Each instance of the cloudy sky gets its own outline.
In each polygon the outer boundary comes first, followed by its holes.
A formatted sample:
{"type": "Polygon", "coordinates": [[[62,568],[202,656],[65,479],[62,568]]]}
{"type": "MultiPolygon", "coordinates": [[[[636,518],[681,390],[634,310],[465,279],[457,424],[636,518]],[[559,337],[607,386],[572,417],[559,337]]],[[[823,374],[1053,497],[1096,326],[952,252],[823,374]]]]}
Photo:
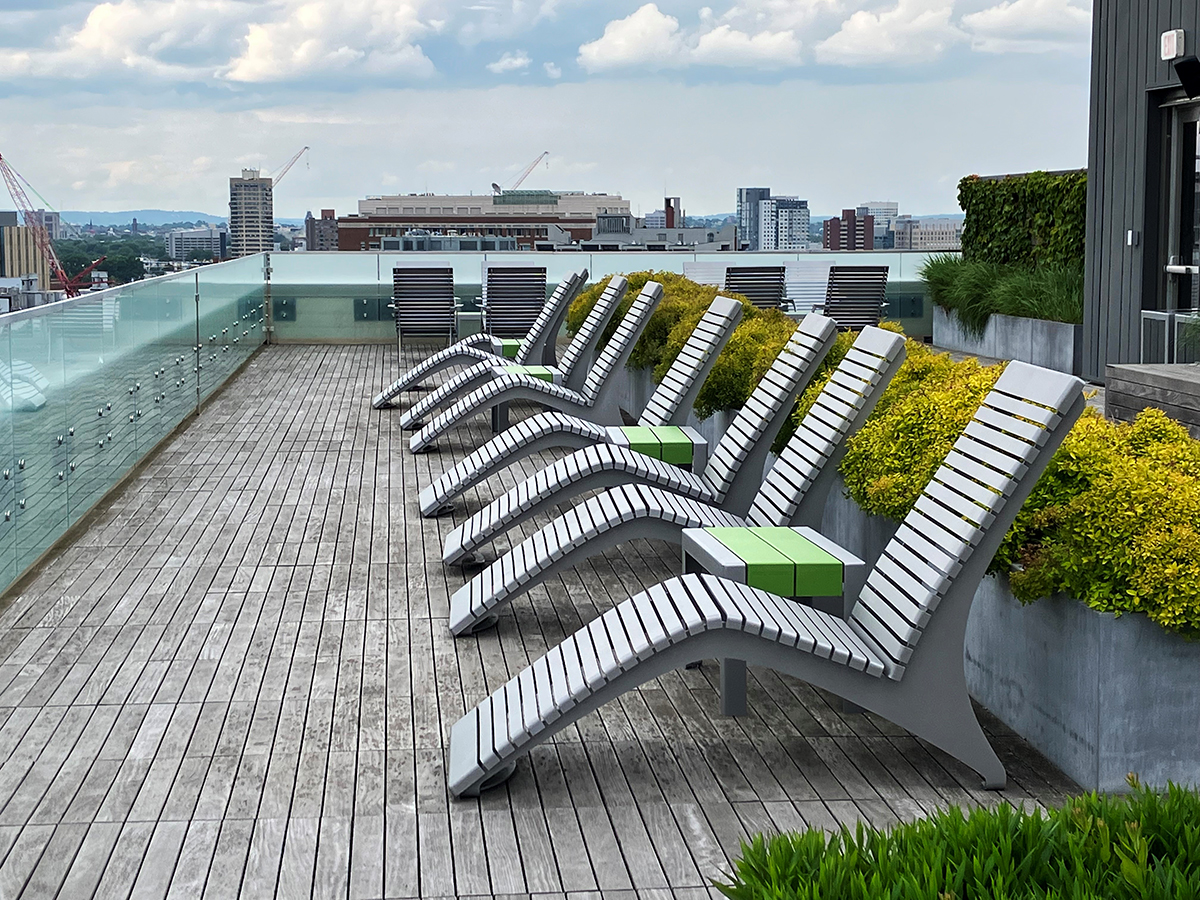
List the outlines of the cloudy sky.
{"type": "Polygon", "coordinates": [[[620,192],[643,212],[660,207],[663,194],[682,196],[691,215],[732,210],[737,186],[760,186],[807,198],[819,213],[875,199],[893,199],[909,212],[952,212],[961,175],[1079,167],[1086,163],[1090,0],[709,0],[710,6],[679,0],[184,0],[124,0],[102,3],[55,0],[0,0],[0,150],[55,208],[227,210],[227,178],[245,165],[275,170],[304,144],[312,148],[277,190],[276,215],[297,216],[326,205],[351,212],[357,198],[378,193],[487,191],[492,182],[510,183],[543,149],[551,154],[522,187],[620,192]]]}

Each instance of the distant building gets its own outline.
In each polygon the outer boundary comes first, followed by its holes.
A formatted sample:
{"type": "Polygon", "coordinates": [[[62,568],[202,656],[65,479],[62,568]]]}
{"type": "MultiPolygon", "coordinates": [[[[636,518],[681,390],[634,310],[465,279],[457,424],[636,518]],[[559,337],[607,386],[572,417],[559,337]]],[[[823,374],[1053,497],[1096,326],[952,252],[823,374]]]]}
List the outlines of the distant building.
{"type": "Polygon", "coordinates": [[[649,228],[666,228],[666,210],[657,210],[647,214],[642,220],[642,227],[649,228]]]}
{"type": "Polygon", "coordinates": [[[166,237],[167,255],[172,260],[186,260],[195,250],[204,253],[206,258],[226,258],[230,255],[229,232],[225,225],[208,228],[182,229],[169,232],[166,237]]]}
{"type": "Polygon", "coordinates": [[[20,224],[18,211],[0,211],[0,227],[15,227],[20,224]]]}
{"type": "Polygon", "coordinates": [[[515,251],[521,249],[514,238],[488,238],[436,235],[420,231],[411,231],[402,236],[380,238],[381,249],[385,251],[479,252],[484,251],[515,251]]]}
{"type": "Polygon", "coordinates": [[[37,209],[36,214],[41,221],[47,232],[51,240],[57,240],[61,239],[63,235],[61,218],[59,213],[42,209],[37,209]]]}
{"type": "Polygon", "coordinates": [[[939,250],[961,250],[963,220],[954,218],[915,218],[906,215],[898,217],[894,223],[895,249],[932,251],[939,250]]]}
{"type": "Polygon", "coordinates": [[[792,251],[808,249],[809,241],[810,213],[807,201],[792,197],[770,197],[758,201],[759,216],[758,229],[758,246],[753,249],[766,250],[785,250],[792,251]]]}
{"type": "Polygon", "coordinates": [[[666,228],[681,228],[685,227],[685,214],[680,197],[668,197],[664,199],[664,224],[666,228]]]}
{"type": "Polygon", "coordinates": [[[737,213],[740,236],[741,249],[758,250],[760,242],[760,212],[759,205],[761,201],[769,199],[771,195],[770,188],[739,188],[737,192],[737,213]]]}
{"type": "Polygon", "coordinates": [[[243,169],[241,177],[230,177],[229,256],[239,257],[272,250],[274,245],[273,200],[273,183],[270,177],[261,177],[259,169],[243,169]]]}
{"type": "Polygon", "coordinates": [[[844,209],[840,218],[829,218],[824,224],[822,245],[824,249],[838,251],[874,250],[874,217],[869,214],[860,214],[857,209],[844,209]]]}
{"type": "Polygon", "coordinates": [[[858,206],[857,211],[858,215],[871,215],[877,228],[881,227],[888,231],[891,227],[893,222],[899,215],[899,206],[897,202],[891,201],[868,201],[858,206]]]}
{"type": "Polygon", "coordinates": [[[628,220],[632,218],[628,201],[616,195],[575,192],[531,191],[517,190],[491,195],[450,195],[416,194],[369,197],[358,202],[359,214],[337,218],[339,250],[380,250],[383,238],[402,237],[411,232],[457,237],[484,239],[514,238],[519,248],[531,249],[538,243],[571,244],[590,239],[601,227],[601,220],[628,220]]]}
{"type": "MultiPolygon", "coordinates": [[[[37,275],[41,285],[47,286],[51,284],[49,264],[39,250],[32,229],[24,226],[0,224],[0,278],[11,278],[18,279],[31,275],[37,275]]],[[[12,221],[6,215],[2,221],[12,221]]]]}
{"type": "Polygon", "coordinates": [[[306,215],[305,224],[305,234],[307,249],[311,251],[338,251],[338,224],[334,209],[321,209],[319,218],[314,218],[310,210],[306,215]]]}

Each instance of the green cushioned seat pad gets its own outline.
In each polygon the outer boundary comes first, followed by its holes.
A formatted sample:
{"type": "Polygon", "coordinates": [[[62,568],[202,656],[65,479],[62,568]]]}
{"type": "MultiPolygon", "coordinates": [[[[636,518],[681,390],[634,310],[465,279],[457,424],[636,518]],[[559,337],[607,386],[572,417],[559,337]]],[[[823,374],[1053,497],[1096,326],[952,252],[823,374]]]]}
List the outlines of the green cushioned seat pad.
{"type": "Polygon", "coordinates": [[[691,464],[694,459],[694,444],[679,426],[626,426],[619,429],[629,442],[631,449],[660,460],[677,465],[691,464]]]}
{"type": "Polygon", "coordinates": [[[786,527],[719,527],[704,529],[746,564],[747,584],[785,597],[807,597],[840,596],[843,591],[843,565],[841,561],[794,530],[786,527]]]}
{"type": "Polygon", "coordinates": [[[516,357],[522,345],[521,339],[500,339],[501,348],[503,357],[511,359],[516,357]]]}
{"type": "Polygon", "coordinates": [[[506,374],[523,374],[546,381],[553,382],[555,373],[550,367],[544,366],[533,366],[508,365],[501,367],[506,374]]]}

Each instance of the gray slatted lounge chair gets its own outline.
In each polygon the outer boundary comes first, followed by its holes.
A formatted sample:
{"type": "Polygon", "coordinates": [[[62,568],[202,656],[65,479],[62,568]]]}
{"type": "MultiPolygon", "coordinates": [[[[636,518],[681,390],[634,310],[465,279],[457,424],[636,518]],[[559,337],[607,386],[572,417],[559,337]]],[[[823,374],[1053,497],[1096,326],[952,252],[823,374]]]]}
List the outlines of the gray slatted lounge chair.
{"type": "Polygon", "coordinates": [[[796,396],[805,389],[833,342],[836,330],[832,320],[812,315],[798,328],[721,438],[702,473],[692,473],[624,447],[607,444],[592,445],[564,457],[502,495],[450,532],[445,543],[443,561],[451,564],[467,562],[485,544],[515,525],[579,493],[633,483],[657,486],[675,494],[715,504],[738,516],[747,513],[759,486],[770,445],[792,409],[796,396]]]}
{"type": "Polygon", "coordinates": [[[646,284],[589,370],[581,389],[575,390],[526,374],[507,373],[500,369],[496,377],[469,393],[419,431],[410,441],[410,450],[419,452],[427,448],[443,434],[464,424],[474,415],[515,400],[537,403],[589,419],[601,424],[620,424],[622,420],[618,403],[617,387],[612,375],[625,365],[642,331],[661,299],[663,286],[652,281],[646,284]]]}
{"type": "Polygon", "coordinates": [[[886,301],[886,292],[889,270],[888,266],[831,266],[829,273],[825,301],[821,309],[824,314],[834,319],[841,330],[858,330],[868,325],[878,325],[882,316],[882,311],[886,301]]]}
{"type": "Polygon", "coordinates": [[[875,564],[847,618],[842,618],[770,593],[710,574],[688,574],[665,581],[615,606],[550,650],[460,719],[451,732],[448,785],[453,796],[471,795],[503,781],[515,767],[517,757],[613,699],[664,673],[702,659],[723,659],[723,704],[735,710],[744,698],[744,661],[773,668],[840,696],[899,725],[975,769],[989,788],[1003,787],[1007,774],[977,721],[966,687],[963,663],[964,634],[973,597],[1000,542],[1052,456],[1084,406],[1080,379],[1013,361],[1009,365],[875,564]]]}
{"type": "MultiPolygon", "coordinates": [[[[560,385],[571,390],[579,390],[585,380],[603,332],[625,295],[628,281],[622,276],[614,276],[565,350],[561,362],[555,368],[560,385]]],[[[401,427],[408,429],[420,428],[427,417],[440,408],[452,405],[480,384],[497,376],[497,360],[488,360],[471,366],[457,373],[448,381],[412,405],[400,418],[401,427]]]]}
{"type": "MultiPolygon", "coordinates": [[[[556,412],[546,412],[529,417],[498,435],[470,454],[420,493],[421,515],[430,516],[446,508],[451,500],[475,484],[526,457],[553,447],[580,448],[617,439],[628,433],[619,426],[601,426],[585,419],[556,412]]],[[[683,425],[713,365],[744,313],[741,302],[718,296],[714,300],[648,402],[637,423],[641,428],[683,425]]]]}
{"type": "Polygon", "coordinates": [[[685,527],[804,526],[819,528],[826,500],[846,448],[845,440],[862,426],[906,356],[903,336],[875,328],[864,329],[817,398],[760,487],[746,516],[734,515],[722,505],[682,496],[655,486],[625,484],[602,491],[556,518],[477,574],[450,597],[450,628],[457,635],[473,632],[494,623],[498,609],[559,572],[619,544],[642,537],[677,541],[685,527]]]}
{"type": "MultiPolygon", "coordinates": [[[[513,345],[490,334],[480,333],[466,338],[434,354],[406,372],[373,399],[374,409],[386,408],[403,392],[415,389],[431,376],[443,370],[484,362],[491,364],[506,360],[513,345]]],[[[520,365],[555,365],[555,340],[572,302],[587,281],[587,269],[579,273],[572,273],[559,284],[546,302],[511,359],[512,363],[520,365]]]]}

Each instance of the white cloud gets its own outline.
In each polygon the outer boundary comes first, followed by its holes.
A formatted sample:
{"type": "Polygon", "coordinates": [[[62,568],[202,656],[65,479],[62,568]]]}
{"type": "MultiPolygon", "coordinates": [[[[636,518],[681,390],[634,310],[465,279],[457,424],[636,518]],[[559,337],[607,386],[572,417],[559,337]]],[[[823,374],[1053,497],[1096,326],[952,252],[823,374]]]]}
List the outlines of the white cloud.
{"type": "Polygon", "coordinates": [[[496,74],[501,74],[523,70],[528,68],[533,60],[523,49],[515,52],[506,52],[496,61],[485,66],[488,70],[496,74]]]}
{"type": "Polygon", "coordinates": [[[562,71],[559,66],[552,62],[544,62],[543,67],[547,76],[552,79],[559,79],[562,75],[562,71]]]}
{"type": "Polygon", "coordinates": [[[972,47],[983,52],[997,53],[1012,52],[1051,52],[1072,49],[1086,49],[1089,42],[1092,12],[1089,2],[1077,3],[1070,0],[1005,0],[996,6],[963,16],[962,23],[970,31],[972,47]]]}
{"type": "Polygon", "coordinates": [[[353,68],[356,73],[429,76],[435,68],[415,40],[437,29],[430,17],[438,12],[436,0],[308,0],[301,5],[273,3],[259,21],[248,23],[243,52],[223,71],[223,77],[235,82],[274,82],[353,68]]]}
{"type": "Polygon", "coordinates": [[[894,8],[878,12],[859,10],[844,21],[839,31],[816,45],[816,57],[819,62],[840,65],[923,64],[937,58],[951,45],[967,40],[966,34],[951,22],[952,0],[899,0],[894,8]]]}
{"type": "Polygon", "coordinates": [[[635,67],[653,71],[695,65],[711,65],[768,68],[800,64],[800,43],[793,31],[764,29],[751,33],[738,29],[714,16],[707,6],[700,11],[700,26],[685,32],[676,18],[661,11],[655,3],[647,3],[626,17],[608,22],[601,38],[581,45],[577,62],[587,71],[596,72],[635,67]]]}

